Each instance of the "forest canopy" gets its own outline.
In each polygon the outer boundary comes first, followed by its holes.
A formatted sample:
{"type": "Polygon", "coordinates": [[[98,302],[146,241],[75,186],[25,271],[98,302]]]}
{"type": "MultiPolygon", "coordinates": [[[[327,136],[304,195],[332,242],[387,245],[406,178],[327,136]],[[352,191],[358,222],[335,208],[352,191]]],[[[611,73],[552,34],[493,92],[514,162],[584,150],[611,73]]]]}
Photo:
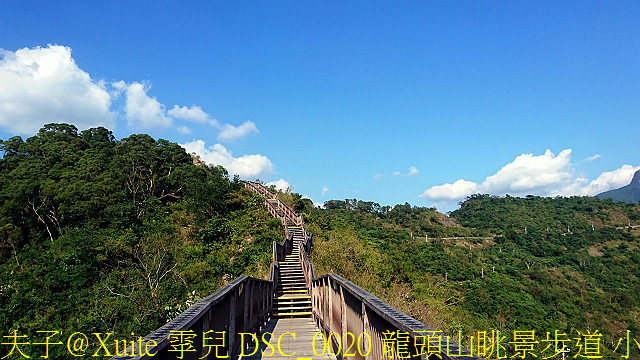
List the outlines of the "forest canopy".
{"type": "MultiPolygon", "coordinates": [[[[70,124],[47,124],[36,135],[24,140],[18,136],[0,142],[0,320],[3,336],[14,330],[35,340],[43,335],[37,331],[58,331],[60,340],[73,333],[113,332],[121,337],[146,335],[177,315],[198,299],[214,292],[223,283],[243,274],[266,277],[271,259],[271,243],[282,238],[281,225],[268,214],[261,198],[245,189],[238,178],[231,179],[225,169],[219,166],[207,166],[174,143],[139,133],[117,141],[109,130],[101,127],[80,131],[70,124]]],[[[73,358],[67,352],[52,346],[50,356],[57,359],[73,358]]],[[[25,354],[34,358],[42,355],[38,347],[25,347],[25,354]]],[[[0,354],[10,351],[2,345],[0,354]]]]}
{"type": "MultiPolygon", "coordinates": [[[[584,340],[583,335],[598,330],[602,358],[620,358],[626,351],[621,347],[614,352],[620,340],[624,343],[629,330],[632,336],[638,332],[640,308],[640,205],[586,197],[505,197],[477,194],[467,198],[459,209],[446,216],[433,209],[405,204],[389,208],[354,199],[328,201],[323,209],[307,207],[303,211],[310,231],[314,233],[314,252],[311,257],[317,273],[336,272],[424,323],[457,339],[458,331],[462,331],[462,343],[469,349],[469,339],[480,331],[499,331],[511,341],[514,330],[533,332],[538,340],[545,339],[547,334],[566,334],[572,340],[567,345],[573,349],[571,356],[577,355],[576,339],[584,340]]],[[[554,354],[541,352],[547,344],[541,342],[535,352],[540,359],[554,354]]],[[[512,345],[507,344],[508,353],[514,354],[512,345]]],[[[635,346],[630,352],[637,355],[635,346]]]]}

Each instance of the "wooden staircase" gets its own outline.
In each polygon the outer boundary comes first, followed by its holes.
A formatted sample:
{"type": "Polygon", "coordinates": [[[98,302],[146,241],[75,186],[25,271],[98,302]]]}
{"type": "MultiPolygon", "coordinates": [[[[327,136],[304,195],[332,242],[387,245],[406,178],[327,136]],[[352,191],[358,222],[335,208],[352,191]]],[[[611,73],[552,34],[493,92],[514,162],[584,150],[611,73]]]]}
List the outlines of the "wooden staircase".
{"type": "Polygon", "coordinates": [[[262,185],[263,184],[253,184],[248,186],[258,193],[265,195],[269,210],[271,214],[281,220],[286,229],[286,237],[292,241],[292,250],[290,254],[284,255],[284,261],[280,258],[278,262],[278,284],[274,292],[273,312],[272,317],[277,318],[312,317],[311,295],[309,292],[300,260],[300,251],[304,251],[303,244],[306,238],[306,229],[303,224],[303,219],[287,206],[279,200],[278,196],[262,185]]]}
{"type": "Polygon", "coordinates": [[[285,215],[281,209],[279,207],[278,201],[276,200],[272,200],[268,199],[267,202],[271,204],[276,210],[277,214],[281,217],[285,217],[285,215]]]}
{"type": "MultiPolygon", "coordinates": [[[[293,254],[297,257],[301,245],[304,240],[304,234],[301,227],[290,225],[292,226],[287,225],[287,228],[290,234],[292,235],[293,239],[293,249],[294,247],[292,254],[293,254]]],[[[287,221],[289,221],[288,218],[287,221]]]]}
{"type": "MultiPolygon", "coordinates": [[[[299,259],[300,244],[303,240],[294,241],[294,248],[291,255],[285,255],[285,261],[279,263],[280,270],[278,281],[278,287],[276,291],[277,296],[274,299],[274,308],[273,317],[309,317],[312,315],[311,298],[307,288],[305,279],[299,259]]],[[[298,228],[299,233],[302,234],[301,228],[298,228]]],[[[289,227],[289,231],[294,230],[289,227]]]]}

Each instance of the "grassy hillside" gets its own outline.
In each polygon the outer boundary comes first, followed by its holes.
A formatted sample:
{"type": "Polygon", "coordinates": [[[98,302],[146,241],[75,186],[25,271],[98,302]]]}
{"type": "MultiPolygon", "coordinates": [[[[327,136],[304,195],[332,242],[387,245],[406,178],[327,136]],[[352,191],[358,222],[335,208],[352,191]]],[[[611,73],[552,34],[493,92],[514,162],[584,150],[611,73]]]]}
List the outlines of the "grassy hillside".
{"type": "Polygon", "coordinates": [[[359,201],[333,202],[327,210],[306,208],[306,218],[315,237],[313,261],[318,273],[337,272],[428,325],[455,336],[460,329],[467,338],[479,331],[500,330],[509,337],[513,330],[535,330],[537,337],[544,339],[545,333],[557,330],[574,338],[581,332],[598,330],[602,335],[602,353],[605,357],[620,356],[612,352],[620,338],[626,336],[626,329],[635,333],[640,322],[640,243],[637,231],[627,227],[638,223],[640,206],[584,197],[560,198],[520,198],[477,195],[469,198],[449,219],[432,209],[399,205],[390,210],[366,211],[355,206],[359,201]]]}

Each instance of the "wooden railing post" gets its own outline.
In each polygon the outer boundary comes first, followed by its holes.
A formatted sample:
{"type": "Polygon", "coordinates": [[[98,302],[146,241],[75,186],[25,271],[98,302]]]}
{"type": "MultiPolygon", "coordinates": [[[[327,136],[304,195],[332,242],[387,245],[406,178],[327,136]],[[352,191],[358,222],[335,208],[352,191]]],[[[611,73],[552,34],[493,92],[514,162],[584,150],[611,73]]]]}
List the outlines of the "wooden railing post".
{"type": "MultiPolygon", "coordinates": [[[[203,317],[202,324],[202,334],[204,334],[208,332],[211,328],[211,311],[207,311],[204,315],[203,317]]],[[[199,354],[201,359],[204,358],[205,354],[206,354],[205,349],[203,346],[200,350],[199,354]]],[[[206,359],[210,359],[210,356],[207,356],[206,359]]]]}
{"type": "MultiPolygon", "coordinates": [[[[365,303],[361,301],[361,308],[363,324],[363,333],[367,333],[367,329],[369,328],[369,321],[365,303]]],[[[367,354],[367,356],[363,356],[365,360],[367,360],[371,358],[369,348],[369,343],[365,338],[365,336],[362,336],[361,342],[362,350],[363,348],[362,354],[367,354]]]]}
{"type": "Polygon", "coordinates": [[[339,286],[340,290],[341,304],[341,325],[340,334],[341,338],[340,340],[342,344],[343,342],[343,348],[344,348],[347,336],[346,337],[347,329],[347,312],[345,298],[345,290],[343,286],[339,286]]]}
{"type": "Polygon", "coordinates": [[[329,320],[327,325],[328,329],[328,332],[331,333],[331,328],[333,324],[333,293],[331,281],[328,277],[327,280],[326,278],[327,284],[326,288],[328,289],[328,299],[329,303],[328,310],[328,314],[329,320]]]}
{"type": "MultiPolygon", "coordinates": [[[[248,328],[252,325],[249,324],[251,305],[250,307],[250,301],[252,293],[251,291],[252,285],[251,287],[251,282],[246,282],[243,287],[244,297],[244,301],[243,322],[244,326],[243,327],[242,332],[247,332],[252,329],[248,328]]],[[[246,344],[242,344],[243,347],[246,344]]]]}
{"type": "Polygon", "coordinates": [[[229,354],[232,359],[236,359],[237,357],[235,353],[236,346],[235,341],[236,328],[235,324],[236,308],[235,306],[237,298],[237,290],[234,290],[234,293],[230,300],[229,304],[228,337],[229,351],[228,349],[229,354]]]}

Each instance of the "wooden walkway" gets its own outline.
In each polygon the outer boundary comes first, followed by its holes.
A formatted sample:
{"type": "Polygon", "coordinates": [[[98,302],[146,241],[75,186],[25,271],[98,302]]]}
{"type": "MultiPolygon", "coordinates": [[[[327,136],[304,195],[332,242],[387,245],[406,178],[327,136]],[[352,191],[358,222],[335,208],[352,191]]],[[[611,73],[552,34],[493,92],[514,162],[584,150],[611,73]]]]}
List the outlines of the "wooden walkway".
{"type": "MultiPolygon", "coordinates": [[[[337,360],[324,347],[325,339],[316,326],[316,322],[329,333],[357,336],[356,345],[362,340],[363,349],[358,346],[353,350],[353,337],[349,349],[340,349],[339,343],[331,347],[341,351],[348,351],[350,358],[358,350],[358,358],[378,359],[409,356],[425,359],[424,345],[428,344],[431,358],[450,360],[482,360],[440,332],[427,326],[394,308],[368,292],[336,274],[327,274],[317,278],[307,256],[313,245],[313,236],[305,226],[303,217],[295,212],[262,184],[245,182],[245,186],[266,197],[268,211],[285,226],[285,238],[280,244],[274,241],[272,251],[273,259],[269,281],[242,275],[211,295],[199,301],[167,324],[127,347],[124,355],[116,355],[111,359],[132,360],[175,359],[178,351],[190,351],[187,359],[215,359],[218,353],[227,353],[228,360],[258,360],[337,360]],[[222,339],[214,335],[209,342],[197,341],[186,347],[181,335],[176,339],[176,333],[193,332],[197,334],[222,334],[222,339]],[[398,349],[392,354],[388,351],[389,335],[397,334],[397,341],[414,345],[402,352],[398,349]],[[257,343],[243,350],[240,344],[246,345],[254,339],[257,343]],[[254,335],[266,321],[267,323],[258,335],[254,335]],[[229,336],[225,342],[224,334],[229,336]]],[[[333,337],[336,342],[348,339],[333,337]]]]}
{"type": "MultiPolygon", "coordinates": [[[[242,360],[256,360],[260,359],[281,360],[300,360],[304,359],[323,360],[336,360],[336,356],[330,356],[327,351],[323,356],[317,356],[314,352],[313,346],[314,336],[319,331],[316,325],[311,318],[292,318],[288,319],[271,319],[261,332],[258,339],[259,343],[259,347],[254,355],[241,357],[242,360]],[[271,333],[271,335],[267,334],[263,337],[274,347],[272,349],[262,342],[262,336],[266,333],[271,333]],[[274,356],[266,356],[272,354],[275,350],[274,356]],[[291,333],[295,333],[295,339],[291,333]],[[278,344],[280,338],[280,348],[278,344]]],[[[319,334],[315,339],[315,347],[318,354],[323,353],[323,337],[319,334]]],[[[255,349],[255,345],[244,352],[250,355],[255,349]]]]}

